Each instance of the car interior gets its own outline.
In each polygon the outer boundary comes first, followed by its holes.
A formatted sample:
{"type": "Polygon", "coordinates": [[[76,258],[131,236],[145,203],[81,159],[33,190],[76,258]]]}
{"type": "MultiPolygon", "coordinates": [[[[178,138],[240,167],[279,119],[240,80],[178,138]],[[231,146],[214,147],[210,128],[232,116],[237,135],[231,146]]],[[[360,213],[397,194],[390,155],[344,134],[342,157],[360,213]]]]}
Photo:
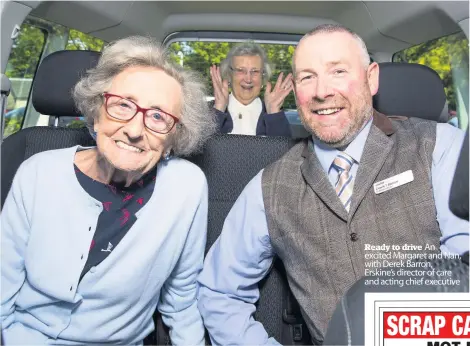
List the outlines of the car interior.
{"type": "MultiPolygon", "coordinates": [[[[14,175],[22,162],[38,152],[77,145],[90,146],[95,144],[86,127],[80,126],[81,116],[75,108],[70,91],[85,71],[97,63],[103,45],[114,40],[136,34],[155,37],[168,47],[204,47],[209,43],[230,43],[251,40],[268,45],[295,46],[303,34],[322,23],[339,23],[352,29],[365,40],[372,60],[380,64],[379,92],[374,97],[374,109],[391,117],[418,117],[443,123],[448,122],[468,132],[468,51],[469,7],[467,1],[410,1],[406,2],[346,1],[253,1],[249,2],[231,1],[5,1],[1,6],[2,132],[1,157],[1,206],[7,197],[14,175]],[[35,50],[21,45],[19,39],[35,27],[42,36],[41,46],[35,50]],[[19,48],[38,54],[35,60],[25,60],[29,67],[20,69],[21,52],[19,48]],[[8,112],[22,108],[18,115],[7,116],[8,112]],[[79,48],[67,48],[72,40],[79,48]],[[17,95],[26,95],[22,100],[17,95]]],[[[209,210],[207,252],[220,233],[226,215],[245,186],[261,169],[279,158],[298,141],[308,136],[295,111],[295,102],[284,106],[285,110],[292,110],[291,137],[273,137],[217,134],[207,142],[202,153],[187,158],[203,169],[209,184],[209,210]]],[[[261,284],[255,319],[263,324],[270,336],[287,345],[320,344],[312,339],[301,316],[299,306],[290,292],[281,261],[277,259],[271,271],[261,284]]],[[[145,339],[145,344],[172,344],[157,311],[154,316],[156,330],[145,339]]],[[[466,184],[468,203],[468,156],[465,170],[456,176],[453,184],[466,184]]],[[[464,209],[468,220],[468,204],[461,206],[465,197],[457,197],[456,209],[464,209]]],[[[190,60],[181,48],[175,55],[183,64],[190,60]]],[[[277,49],[274,54],[284,54],[285,50],[277,49]]],[[[284,65],[287,72],[291,65],[284,65]]]]}

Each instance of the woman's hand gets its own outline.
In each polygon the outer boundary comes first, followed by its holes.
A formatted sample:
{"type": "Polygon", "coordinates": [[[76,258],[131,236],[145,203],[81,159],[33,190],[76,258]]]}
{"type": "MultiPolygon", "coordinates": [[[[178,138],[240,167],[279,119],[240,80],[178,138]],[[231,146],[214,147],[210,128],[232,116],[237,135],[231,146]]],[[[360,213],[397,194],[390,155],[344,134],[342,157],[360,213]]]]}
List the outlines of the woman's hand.
{"type": "Polygon", "coordinates": [[[279,112],[283,104],[285,99],[290,92],[293,88],[292,74],[290,72],[283,81],[283,72],[281,72],[273,89],[269,81],[267,84],[264,96],[264,101],[266,106],[266,110],[268,114],[273,114],[279,112]]]}
{"type": "Polygon", "coordinates": [[[229,95],[229,89],[227,80],[222,80],[219,66],[212,65],[210,68],[210,73],[213,85],[215,101],[214,107],[221,112],[225,112],[228,105],[229,95]]]}

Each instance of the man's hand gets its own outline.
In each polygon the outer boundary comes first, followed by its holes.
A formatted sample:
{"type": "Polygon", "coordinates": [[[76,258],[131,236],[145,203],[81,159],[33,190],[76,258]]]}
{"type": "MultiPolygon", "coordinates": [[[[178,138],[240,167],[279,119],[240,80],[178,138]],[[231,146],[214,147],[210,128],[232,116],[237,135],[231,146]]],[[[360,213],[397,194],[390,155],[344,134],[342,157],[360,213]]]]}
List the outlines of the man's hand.
{"type": "Polygon", "coordinates": [[[219,66],[212,65],[210,68],[210,73],[213,85],[215,101],[214,107],[221,112],[225,112],[228,105],[229,95],[229,89],[227,80],[222,80],[219,66]]]}
{"type": "Polygon", "coordinates": [[[283,81],[283,73],[281,72],[273,89],[270,82],[268,82],[266,88],[264,96],[264,101],[266,106],[266,110],[268,114],[273,114],[279,112],[283,104],[285,99],[290,92],[293,88],[293,82],[291,73],[290,72],[283,81]]]}

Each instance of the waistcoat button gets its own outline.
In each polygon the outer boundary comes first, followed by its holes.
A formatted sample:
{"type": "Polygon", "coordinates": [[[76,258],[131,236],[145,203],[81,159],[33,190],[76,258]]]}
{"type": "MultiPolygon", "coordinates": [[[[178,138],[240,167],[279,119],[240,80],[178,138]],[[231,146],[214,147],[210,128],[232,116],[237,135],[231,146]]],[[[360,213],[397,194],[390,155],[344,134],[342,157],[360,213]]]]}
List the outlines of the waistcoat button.
{"type": "Polygon", "coordinates": [[[350,236],[351,241],[356,241],[358,240],[358,236],[357,233],[351,233],[350,236]]]}

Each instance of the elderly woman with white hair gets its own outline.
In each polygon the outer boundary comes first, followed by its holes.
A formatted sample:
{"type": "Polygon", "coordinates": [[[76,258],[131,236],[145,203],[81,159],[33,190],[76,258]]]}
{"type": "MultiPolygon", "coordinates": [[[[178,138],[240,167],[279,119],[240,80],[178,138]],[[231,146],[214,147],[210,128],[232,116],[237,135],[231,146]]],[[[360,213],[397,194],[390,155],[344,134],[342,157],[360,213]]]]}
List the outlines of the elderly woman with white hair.
{"type": "Polygon", "coordinates": [[[207,182],[199,167],[179,157],[195,152],[216,129],[215,119],[210,117],[203,82],[197,75],[173,64],[160,44],[147,37],[131,37],[114,42],[105,48],[96,67],[88,71],[74,88],[73,94],[77,107],[85,116],[96,139],[96,147],[74,147],[38,153],[24,162],[18,170],[3,209],[1,243],[1,319],[4,344],[142,344],[143,340],[154,328],[152,316],[156,308],[161,312],[164,322],[170,329],[170,336],[174,345],[204,344],[204,327],[196,303],[196,279],[202,267],[206,238],[207,210],[207,182]]]}
{"type": "Polygon", "coordinates": [[[244,42],[232,47],[227,56],[221,63],[220,67],[211,66],[210,71],[214,92],[214,106],[217,117],[220,132],[226,133],[252,135],[291,136],[289,123],[282,108],[283,102],[293,88],[292,77],[290,72],[284,80],[282,71],[274,87],[268,82],[272,74],[272,67],[268,61],[266,53],[260,45],[252,42],[244,42]],[[259,97],[263,83],[267,83],[264,95],[264,103],[259,97]],[[231,86],[232,93],[228,93],[231,86]]]}

